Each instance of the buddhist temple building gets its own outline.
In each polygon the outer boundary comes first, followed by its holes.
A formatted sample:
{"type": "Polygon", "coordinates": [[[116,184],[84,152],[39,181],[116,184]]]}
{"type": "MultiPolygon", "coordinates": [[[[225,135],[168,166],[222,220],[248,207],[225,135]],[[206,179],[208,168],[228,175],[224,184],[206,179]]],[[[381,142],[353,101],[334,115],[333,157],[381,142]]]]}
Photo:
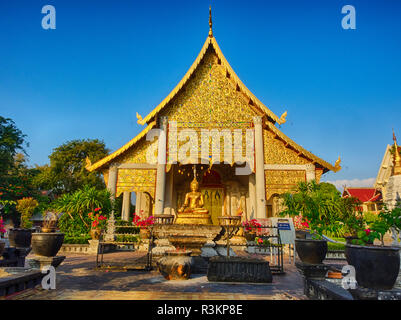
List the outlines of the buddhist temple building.
{"type": "Polygon", "coordinates": [[[306,150],[281,132],[277,125],[283,125],[286,121],[286,111],[279,117],[258,99],[240,80],[224,56],[213,34],[212,17],[210,11],[208,36],[199,54],[185,75],[167,97],[146,116],[137,115],[139,124],[145,127],[138,135],[119,149],[94,164],[87,158],[86,170],[102,172],[107,187],[116,198],[123,194],[123,219],[129,219],[131,193],[136,192],[136,212],[145,216],[164,214],[176,215],[183,202],[193,180],[197,180],[204,199],[204,206],[210,214],[212,223],[217,225],[219,216],[243,214],[244,219],[273,217],[280,211],[279,195],[292,189],[300,181],[320,180],[327,171],[340,171],[340,158],[332,165],[306,150]],[[207,138],[205,144],[201,134],[205,132],[221,134],[215,143],[207,138]],[[235,160],[239,158],[243,159],[242,163],[235,160]]]}

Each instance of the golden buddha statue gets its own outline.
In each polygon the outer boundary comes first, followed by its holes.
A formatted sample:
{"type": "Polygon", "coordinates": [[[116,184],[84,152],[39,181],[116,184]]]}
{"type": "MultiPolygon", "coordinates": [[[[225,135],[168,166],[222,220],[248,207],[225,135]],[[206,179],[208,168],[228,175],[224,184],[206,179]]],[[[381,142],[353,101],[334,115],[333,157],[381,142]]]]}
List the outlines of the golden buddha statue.
{"type": "Polygon", "coordinates": [[[198,191],[199,185],[198,181],[194,178],[190,185],[191,192],[187,193],[185,196],[184,204],[183,205],[178,211],[180,213],[199,213],[208,214],[208,210],[204,208],[203,209],[204,203],[204,199],[202,194],[198,191]]]}
{"type": "Polygon", "coordinates": [[[182,206],[178,211],[176,220],[175,224],[211,224],[211,219],[208,210],[204,206],[204,199],[202,194],[199,190],[199,184],[196,178],[196,170],[194,165],[194,178],[190,185],[190,192],[186,193],[184,202],[182,206]]]}

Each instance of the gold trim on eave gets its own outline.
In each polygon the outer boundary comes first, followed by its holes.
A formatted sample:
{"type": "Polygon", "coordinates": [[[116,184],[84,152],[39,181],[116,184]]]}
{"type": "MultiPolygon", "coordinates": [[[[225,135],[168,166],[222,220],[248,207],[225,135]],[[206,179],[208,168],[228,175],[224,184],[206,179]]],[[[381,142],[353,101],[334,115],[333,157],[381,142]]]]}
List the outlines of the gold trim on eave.
{"type": "Polygon", "coordinates": [[[86,164],[85,168],[89,171],[91,172],[99,168],[117,157],[123,153],[135,144],[142,138],[145,137],[148,132],[156,125],[156,121],[153,121],[143,130],[134,138],[122,147],[106,157],[93,164],[92,165],[89,159],[86,160],[86,164]]]}
{"type": "Polygon", "coordinates": [[[137,114],[138,119],[137,123],[143,125],[153,119],[175,96],[179,91],[187,82],[191,76],[196,70],[199,64],[203,58],[206,52],[210,45],[212,46],[216,53],[222,64],[238,86],[243,93],[250,99],[271,119],[279,124],[283,124],[286,122],[287,110],[282,114],[280,118],[276,115],[261,102],[242,82],[231,67],[220,49],[214,36],[209,34],[199,54],[194,62],[190,68],[181,80],[177,85],[163,101],[152,111],[144,118],[137,114]]]}

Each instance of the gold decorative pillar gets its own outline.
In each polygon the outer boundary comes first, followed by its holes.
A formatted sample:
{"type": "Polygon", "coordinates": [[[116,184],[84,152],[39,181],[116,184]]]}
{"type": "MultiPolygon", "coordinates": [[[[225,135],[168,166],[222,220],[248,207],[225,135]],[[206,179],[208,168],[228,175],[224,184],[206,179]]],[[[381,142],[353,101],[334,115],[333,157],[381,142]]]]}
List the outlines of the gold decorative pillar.
{"type": "Polygon", "coordinates": [[[266,195],[265,184],[264,161],[264,153],[263,136],[262,121],[262,117],[258,116],[253,118],[255,129],[255,169],[256,191],[256,218],[266,218],[266,195]]]}
{"type": "Polygon", "coordinates": [[[163,214],[164,209],[165,193],[166,171],[166,163],[167,141],[167,117],[160,117],[160,133],[158,139],[158,152],[157,175],[156,181],[155,204],[155,214],[163,214]]]}

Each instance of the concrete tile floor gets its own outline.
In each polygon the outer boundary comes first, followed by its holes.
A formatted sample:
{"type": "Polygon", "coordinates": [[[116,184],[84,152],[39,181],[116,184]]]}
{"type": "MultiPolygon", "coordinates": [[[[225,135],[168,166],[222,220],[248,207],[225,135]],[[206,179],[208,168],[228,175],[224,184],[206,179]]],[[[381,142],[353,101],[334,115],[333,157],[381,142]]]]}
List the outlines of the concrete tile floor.
{"type": "MultiPolygon", "coordinates": [[[[307,299],[303,294],[302,278],[294,266],[285,261],[285,275],[273,275],[273,283],[269,284],[227,283],[216,283],[208,282],[206,275],[194,274],[188,281],[167,281],[155,270],[149,272],[143,271],[114,271],[94,270],[96,256],[69,254],[63,263],[57,269],[56,290],[49,291],[38,288],[27,290],[6,299],[21,300],[152,300],[292,300],[307,299]]],[[[114,264],[131,263],[144,255],[133,252],[117,252],[105,254],[105,262],[114,264]]]]}

